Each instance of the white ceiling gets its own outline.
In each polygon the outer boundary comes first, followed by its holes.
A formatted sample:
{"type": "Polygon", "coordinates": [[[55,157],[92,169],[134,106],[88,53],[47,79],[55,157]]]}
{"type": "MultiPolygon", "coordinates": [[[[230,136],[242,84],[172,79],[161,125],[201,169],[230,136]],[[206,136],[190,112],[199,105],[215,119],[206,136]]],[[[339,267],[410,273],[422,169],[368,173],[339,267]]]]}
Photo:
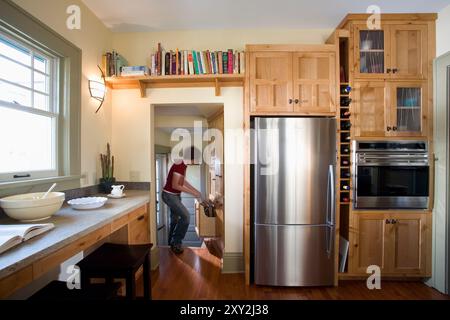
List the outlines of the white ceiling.
{"type": "Polygon", "coordinates": [[[117,32],[134,32],[189,29],[226,29],[249,28],[335,28],[347,13],[365,13],[368,6],[373,5],[378,5],[383,13],[401,13],[438,12],[443,8],[450,4],[450,0],[308,0],[82,0],[108,27],[117,32]]]}
{"type": "Polygon", "coordinates": [[[160,116],[192,116],[203,117],[208,118],[218,112],[224,107],[220,104],[208,104],[202,103],[204,104],[185,104],[163,105],[159,105],[155,106],[155,115],[160,116]]]}

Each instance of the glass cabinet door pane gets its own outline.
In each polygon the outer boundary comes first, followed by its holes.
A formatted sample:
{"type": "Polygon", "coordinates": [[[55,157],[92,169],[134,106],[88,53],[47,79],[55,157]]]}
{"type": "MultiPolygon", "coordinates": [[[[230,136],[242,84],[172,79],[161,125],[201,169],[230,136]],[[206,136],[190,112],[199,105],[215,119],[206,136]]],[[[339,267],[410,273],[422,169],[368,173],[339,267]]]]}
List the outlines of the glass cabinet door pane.
{"type": "Polygon", "coordinates": [[[380,30],[361,30],[359,36],[360,41],[359,45],[360,49],[360,73],[384,73],[384,31],[380,30]]]}
{"type": "Polygon", "coordinates": [[[421,111],[422,107],[421,88],[402,88],[398,87],[397,90],[397,124],[396,124],[398,131],[402,131],[417,132],[421,131],[421,111]]]}

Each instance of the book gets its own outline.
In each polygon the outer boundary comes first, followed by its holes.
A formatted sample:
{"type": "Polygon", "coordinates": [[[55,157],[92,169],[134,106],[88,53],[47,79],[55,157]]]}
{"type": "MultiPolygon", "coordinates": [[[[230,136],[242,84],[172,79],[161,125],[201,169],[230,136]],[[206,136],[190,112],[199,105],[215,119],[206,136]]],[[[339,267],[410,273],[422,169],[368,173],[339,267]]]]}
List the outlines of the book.
{"type": "Polygon", "coordinates": [[[184,50],[183,52],[184,58],[184,73],[185,75],[189,75],[189,64],[188,55],[188,51],[184,50]]]}
{"type": "Polygon", "coordinates": [[[234,61],[233,60],[233,52],[230,48],[228,51],[228,72],[226,73],[231,74],[233,74],[234,61]]]}
{"type": "Polygon", "coordinates": [[[228,54],[227,52],[223,52],[222,54],[223,66],[223,73],[226,74],[228,73],[228,54]]]}
{"type": "Polygon", "coordinates": [[[170,73],[171,57],[171,56],[170,52],[166,52],[165,63],[165,75],[169,75],[170,73]]]}
{"type": "Polygon", "coordinates": [[[246,73],[245,72],[245,54],[243,51],[239,53],[240,57],[239,64],[239,72],[242,74],[246,73]]]}
{"type": "Polygon", "coordinates": [[[223,55],[221,51],[218,51],[218,60],[217,58],[218,62],[218,70],[219,72],[217,73],[222,74],[223,72],[223,55]]]}
{"type": "Polygon", "coordinates": [[[201,54],[200,52],[196,52],[197,56],[198,67],[199,73],[199,74],[203,74],[203,68],[202,63],[201,54]]]}
{"type": "Polygon", "coordinates": [[[23,242],[52,229],[55,227],[53,223],[48,223],[44,224],[31,224],[9,225],[0,225],[0,254],[23,242]]]}
{"type": "Polygon", "coordinates": [[[211,55],[211,60],[213,72],[215,74],[217,74],[216,57],[216,56],[214,52],[212,52],[211,55]]]}
{"type": "Polygon", "coordinates": [[[195,74],[199,74],[198,58],[196,52],[194,51],[192,52],[193,58],[194,72],[195,74]]]}
{"type": "Polygon", "coordinates": [[[234,74],[238,74],[239,72],[239,54],[237,50],[236,49],[233,53],[233,62],[234,60],[233,72],[234,74]]]}
{"type": "Polygon", "coordinates": [[[193,56],[191,52],[188,52],[188,63],[189,75],[191,75],[195,74],[194,69],[194,67],[193,56]]]}
{"type": "Polygon", "coordinates": [[[165,75],[165,65],[166,67],[165,61],[166,53],[164,49],[161,52],[161,58],[160,65],[161,69],[160,71],[160,75],[165,75]]]}

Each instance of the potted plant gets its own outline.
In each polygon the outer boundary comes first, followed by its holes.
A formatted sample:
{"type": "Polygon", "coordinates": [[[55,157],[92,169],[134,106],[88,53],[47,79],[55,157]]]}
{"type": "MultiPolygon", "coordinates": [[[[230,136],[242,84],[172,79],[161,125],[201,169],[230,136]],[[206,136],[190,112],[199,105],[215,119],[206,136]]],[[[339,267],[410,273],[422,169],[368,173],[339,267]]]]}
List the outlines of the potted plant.
{"type": "Polygon", "coordinates": [[[117,181],[114,177],[114,156],[111,156],[110,144],[108,142],[107,147],[107,153],[105,154],[100,154],[102,174],[102,178],[100,180],[100,190],[104,193],[110,194],[112,189],[111,186],[117,181]]]}

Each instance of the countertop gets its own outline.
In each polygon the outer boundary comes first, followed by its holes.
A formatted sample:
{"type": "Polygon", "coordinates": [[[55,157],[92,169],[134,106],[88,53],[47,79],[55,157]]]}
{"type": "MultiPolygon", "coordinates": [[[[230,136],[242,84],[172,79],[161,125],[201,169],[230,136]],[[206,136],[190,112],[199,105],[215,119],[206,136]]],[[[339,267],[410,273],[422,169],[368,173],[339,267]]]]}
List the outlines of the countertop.
{"type": "MultiPolygon", "coordinates": [[[[140,191],[126,190],[126,197],[119,199],[109,199],[103,207],[93,210],[74,210],[65,202],[63,206],[57,213],[47,220],[36,222],[37,223],[55,223],[55,228],[49,231],[24,242],[5,252],[0,255],[0,279],[1,279],[33,263],[41,258],[58,250],[78,239],[128,213],[149,202],[150,195],[149,191],[140,191]]],[[[20,222],[3,216],[0,220],[0,224],[20,224],[20,222]]]]}

